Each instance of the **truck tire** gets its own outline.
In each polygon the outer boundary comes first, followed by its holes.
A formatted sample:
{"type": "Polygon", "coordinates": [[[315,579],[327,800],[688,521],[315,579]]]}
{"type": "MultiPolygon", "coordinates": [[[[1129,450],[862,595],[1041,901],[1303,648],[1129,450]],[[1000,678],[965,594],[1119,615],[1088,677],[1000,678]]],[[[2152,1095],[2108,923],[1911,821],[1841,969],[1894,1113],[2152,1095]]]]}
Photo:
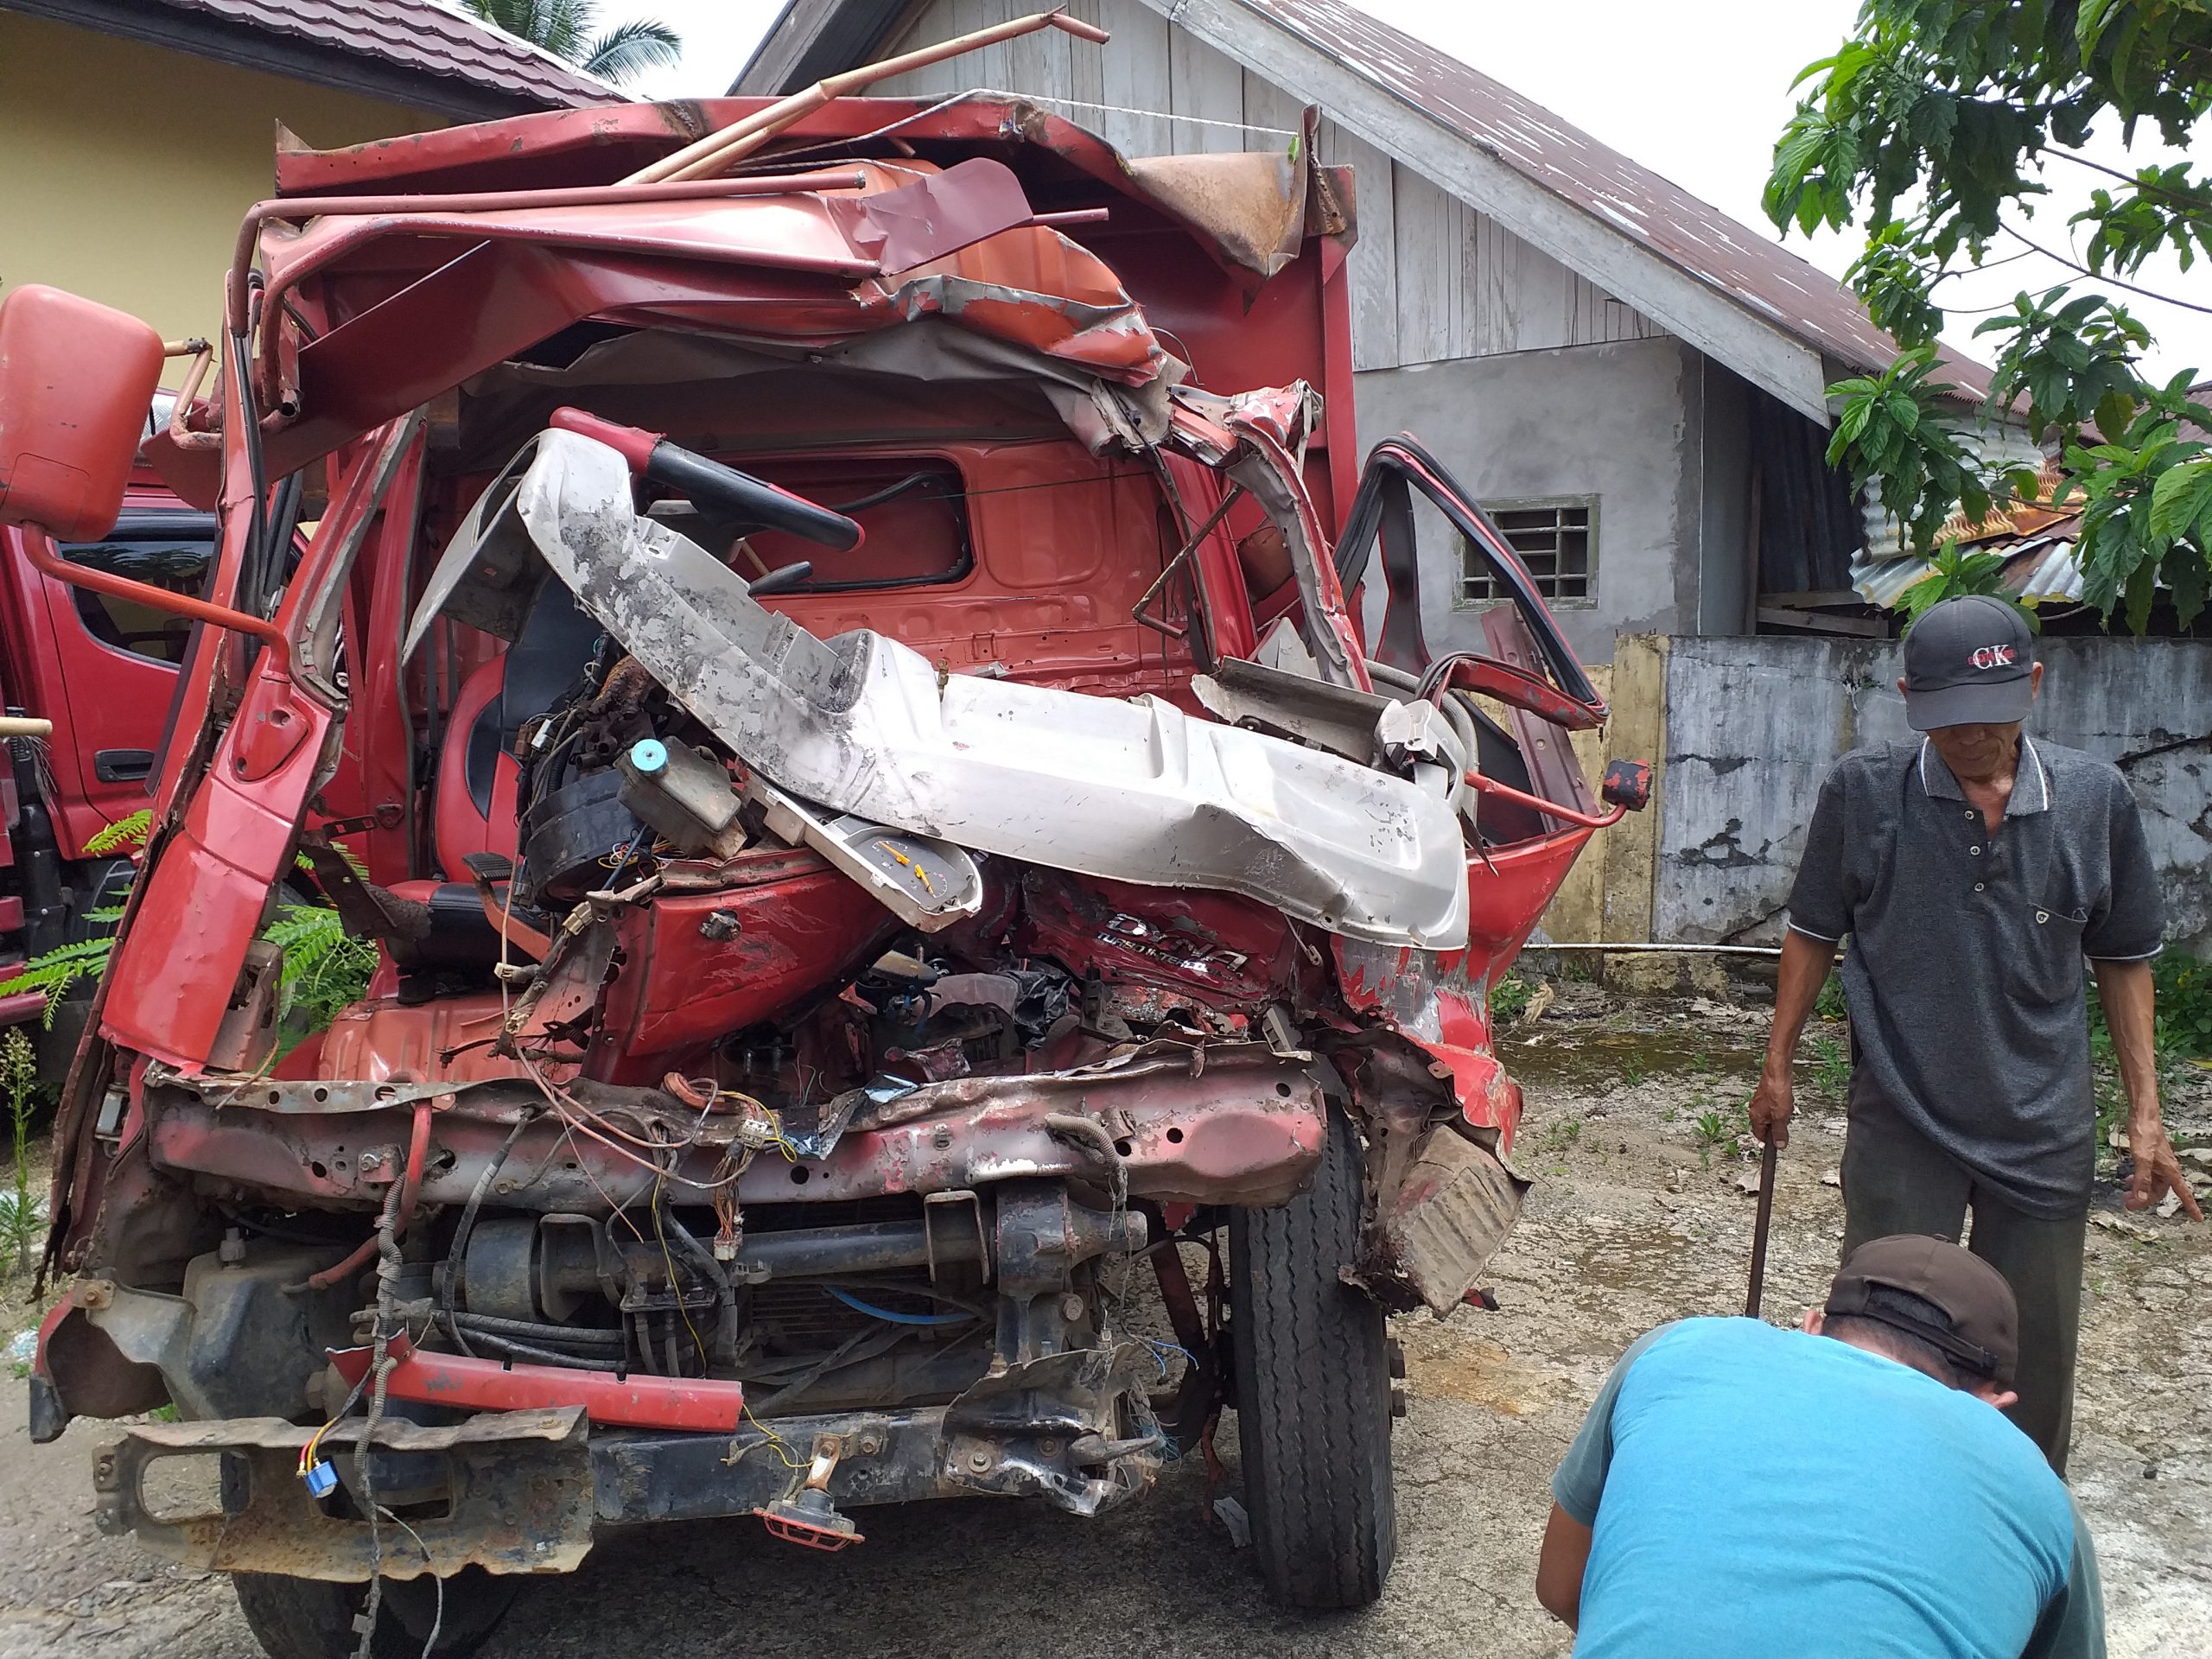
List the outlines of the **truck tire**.
{"type": "Polygon", "coordinates": [[[1365,1605],[1379,1597],[1395,1555],[1394,1484],[1390,1457],[1391,1396],[1384,1315],[1374,1300],[1338,1277],[1357,1250],[1362,1213],[1363,1160],[1358,1134],[1349,1120],[1334,1115],[1311,1187],[1281,1207],[1233,1211],[1230,1223],[1230,1306],[1237,1423],[1248,1509],[1258,1560],[1271,1595],[1287,1605],[1342,1610],[1365,1605]]]}
{"type": "MultiPolygon", "coordinates": [[[[352,1659],[359,1643],[353,1622],[365,1606],[366,1586],[242,1572],[233,1576],[237,1597],[246,1623],[270,1659],[352,1659]]],[[[443,1610],[431,1659],[468,1659],[489,1640],[507,1612],[519,1587],[512,1579],[470,1567],[445,1580],[443,1610]]],[[[436,1590],[429,1578],[385,1581],[371,1652],[373,1659],[421,1659],[436,1611],[436,1590]]]]}

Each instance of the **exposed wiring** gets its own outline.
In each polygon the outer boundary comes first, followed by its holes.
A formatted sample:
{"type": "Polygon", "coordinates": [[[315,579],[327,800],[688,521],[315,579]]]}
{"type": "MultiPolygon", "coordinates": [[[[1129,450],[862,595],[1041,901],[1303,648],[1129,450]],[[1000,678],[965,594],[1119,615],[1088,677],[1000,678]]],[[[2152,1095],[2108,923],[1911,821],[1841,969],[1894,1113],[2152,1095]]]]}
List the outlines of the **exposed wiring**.
{"type": "Polygon", "coordinates": [[[375,1499],[372,1441],[384,1414],[390,1374],[396,1362],[389,1351],[392,1309],[397,1299],[397,1282],[402,1265],[395,1224],[403,1188],[397,1183],[389,1192],[377,1225],[378,1262],[373,1332],[369,1407],[356,1456],[356,1471],[368,1516],[372,1554],[372,1573],[355,1659],[372,1659],[372,1650],[382,1594],[383,1543],[379,1521],[384,1509],[375,1499]]]}
{"type": "Polygon", "coordinates": [[[709,1350],[692,1323],[682,1284],[675,1268],[664,1224],[663,1192],[661,1183],[657,1180],[652,1195],[651,1207],[656,1238],[660,1249],[671,1294],[675,1299],[677,1312],[698,1355],[702,1374],[709,1370],[709,1350]]]}
{"type": "Polygon", "coordinates": [[[825,1285],[821,1287],[834,1299],[856,1312],[874,1319],[895,1325],[911,1326],[939,1326],[970,1323],[976,1316],[964,1312],[948,1314],[924,1314],[896,1312],[868,1302],[836,1285],[825,1285]]]}

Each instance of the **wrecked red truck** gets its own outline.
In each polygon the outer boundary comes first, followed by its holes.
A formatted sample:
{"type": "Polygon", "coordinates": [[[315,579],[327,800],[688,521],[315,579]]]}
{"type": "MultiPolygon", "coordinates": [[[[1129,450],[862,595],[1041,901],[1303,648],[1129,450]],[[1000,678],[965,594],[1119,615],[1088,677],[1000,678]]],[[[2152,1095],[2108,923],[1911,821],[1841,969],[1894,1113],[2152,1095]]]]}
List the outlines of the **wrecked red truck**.
{"type": "MultiPolygon", "coordinates": [[[[1491,1052],[1486,999],[1586,840],[1637,797],[1632,776],[1592,799],[1564,741],[1605,714],[1503,538],[1411,440],[1356,466],[1345,279],[1353,181],[1290,151],[1135,160],[1036,108],[982,94],[939,105],[838,98],[770,122],[758,100],[552,113],[278,159],[279,194],[247,220],[226,296],[227,340],[149,450],[179,493],[221,516],[220,556],[204,598],[135,595],[199,622],[140,876],[60,1113],[50,1268],[73,1276],[34,1370],[33,1435],[173,1403],[176,1421],[134,1421],[96,1453],[98,1522],[179,1562],[231,1572],[254,1630],[277,1656],[342,1652],[365,1614],[382,1651],[469,1651],[527,1574],[574,1570],[607,1528],[748,1515],[796,1544],[858,1544],[869,1505],[971,1493],[1033,1497],[1086,1516],[1133,1497],[1233,1408],[1259,1565],[1282,1601],[1331,1608],[1372,1600],[1392,1562],[1390,1309],[1459,1306],[1514,1219],[1522,1186],[1505,1168],[1521,1096],[1491,1052]],[[264,912],[301,868],[382,958],[366,997],[282,1054],[264,912]],[[1516,603],[1486,618],[1486,652],[1432,658],[1421,633],[1418,538],[1440,533],[1489,563],[1516,603]],[[296,560],[270,557],[272,499],[302,479],[313,534],[296,560]],[[748,118],[770,135],[724,173],[664,166],[748,118]],[[344,765],[366,810],[339,817],[320,793],[344,765]],[[1370,647],[1356,603],[1374,581],[1389,607],[1370,647]]],[[[129,318],[28,289],[0,307],[0,518],[79,534],[129,453],[162,348],[129,318]]]]}

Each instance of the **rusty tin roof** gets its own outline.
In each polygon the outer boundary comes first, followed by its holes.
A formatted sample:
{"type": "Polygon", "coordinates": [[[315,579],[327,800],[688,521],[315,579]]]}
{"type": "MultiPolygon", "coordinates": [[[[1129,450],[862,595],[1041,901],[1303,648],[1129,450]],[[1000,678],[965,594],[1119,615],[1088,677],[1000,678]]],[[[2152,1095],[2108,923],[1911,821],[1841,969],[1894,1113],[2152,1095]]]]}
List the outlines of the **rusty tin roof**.
{"type": "MultiPolygon", "coordinates": [[[[1259,24],[1281,29],[1415,112],[1791,338],[1853,371],[1878,371],[1896,357],[1896,341],[1872,322],[1856,296],[1817,267],[1461,60],[1388,25],[1345,0],[1226,0],[1259,24]]],[[[766,63],[779,33],[806,31],[826,49],[835,43],[864,59],[880,48],[862,26],[900,15],[874,0],[804,0],[789,6],[755,54],[753,64],[766,63]]],[[[1945,353],[1950,378],[1961,392],[1978,397],[1986,391],[1988,372],[1978,364],[1945,353]]],[[[1176,9],[1157,0],[1143,2],[1173,18],[1176,9]]],[[[1421,172],[1420,157],[1399,156],[1397,160],[1421,172]]],[[[785,41],[784,57],[810,42],[785,41]]]]}

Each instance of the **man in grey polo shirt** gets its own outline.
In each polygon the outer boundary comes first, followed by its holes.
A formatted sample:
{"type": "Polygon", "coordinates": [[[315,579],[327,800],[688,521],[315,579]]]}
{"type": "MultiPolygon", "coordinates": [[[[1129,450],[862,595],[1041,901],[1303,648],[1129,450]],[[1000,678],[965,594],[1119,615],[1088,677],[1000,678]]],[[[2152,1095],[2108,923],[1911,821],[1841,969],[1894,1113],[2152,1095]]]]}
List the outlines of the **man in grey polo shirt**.
{"type": "Polygon", "coordinates": [[[2170,1191],[2201,1221],[2161,1121],[2153,1047],[2152,959],[2161,948],[2164,910],[2136,804],[2118,770],[2087,754],[2024,738],[2021,728],[2044,673],[2024,619],[1998,599],[1962,596],[1931,607],[1906,637],[1904,692],[1908,721],[1923,741],[1853,752],[1823,782],[1790,899],[1772,1030],[1751,1114],[1755,1134],[1786,1145],[1796,1045],[1842,939],[1850,938],[1841,972],[1852,1025],[1853,1070],[1843,1166],[1847,1257],[1867,1239],[1904,1233],[1958,1239],[1971,1211],[1970,1249],[2004,1274],[2019,1304],[2018,1401],[2009,1413],[2063,1474],[2070,1428],[2084,1233],[2095,1154],[2089,1052],[2082,1004],[2083,957],[2091,959],[2130,1104],[2131,1208],[2145,1208],[2170,1191]]]}

